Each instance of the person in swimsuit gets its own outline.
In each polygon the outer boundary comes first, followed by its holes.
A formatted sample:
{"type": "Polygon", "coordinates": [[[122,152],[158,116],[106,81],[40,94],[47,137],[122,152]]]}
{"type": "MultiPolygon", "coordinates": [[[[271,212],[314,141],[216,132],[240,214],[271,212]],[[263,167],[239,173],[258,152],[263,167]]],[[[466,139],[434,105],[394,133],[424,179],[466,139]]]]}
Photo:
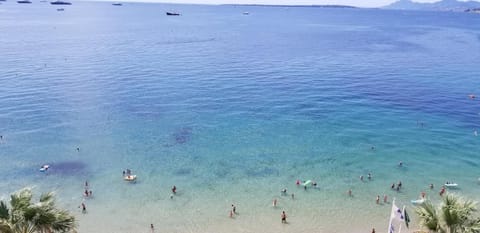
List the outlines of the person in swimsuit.
{"type": "Polygon", "coordinates": [[[281,221],[282,223],[286,223],[286,219],[287,217],[285,211],[282,211],[281,217],[281,221]]]}

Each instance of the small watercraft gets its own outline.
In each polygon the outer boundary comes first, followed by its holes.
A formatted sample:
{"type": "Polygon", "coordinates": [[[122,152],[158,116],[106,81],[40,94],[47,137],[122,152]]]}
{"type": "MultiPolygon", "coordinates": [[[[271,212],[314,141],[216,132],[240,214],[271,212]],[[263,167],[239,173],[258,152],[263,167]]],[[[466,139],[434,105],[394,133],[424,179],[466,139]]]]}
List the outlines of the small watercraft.
{"type": "Polygon", "coordinates": [[[58,8],[57,11],[64,11],[64,8],[58,8]]]}
{"type": "Polygon", "coordinates": [[[112,3],[113,6],[122,6],[122,3],[112,3]]]}
{"type": "Polygon", "coordinates": [[[180,13],[174,12],[166,12],[166,15],[169,16],[180,16],[180,13]]]}
{"type": "Polygon", "coordinates": [[[46,164],[44,166],[43,164],[39,170],[40,172],[44,172],[48,171],[48,170],[50,167],[50,165],[46,164]]]}
{"type": "Polygon", "coordinates": [[[452,188],[456,187],[459,185],[456,183],[448,183],[448,182],[444,184],[445,187],[452,188]]]}
{"type": "Polygon", "coordinates": [[[19,0],[21,1],[17,1],[17,3],[22,4],[31,4],[32,2],[28,0],[19,0]]]}
{"type": "Polygon", "coordinates": [[[249,15],[249,12],[243,12],[243,15],[249,15]]]}
{"type": "Polygon", "coordinates": [[[128,175],[124,177],[124,180],[127,181],[135,181],[137,177],[136,175],[128,175]]]}

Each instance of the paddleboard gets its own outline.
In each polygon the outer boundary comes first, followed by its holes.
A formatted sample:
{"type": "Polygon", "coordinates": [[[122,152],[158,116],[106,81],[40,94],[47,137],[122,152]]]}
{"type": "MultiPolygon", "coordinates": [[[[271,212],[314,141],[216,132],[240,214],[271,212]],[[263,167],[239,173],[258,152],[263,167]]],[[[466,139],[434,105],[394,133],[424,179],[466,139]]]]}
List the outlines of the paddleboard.
{"type": "Polygon", "coordinates": [[[312,183],[312,181],[310,180],[305,181],[302,185],[305,186],[306,186],[312,183]]]}

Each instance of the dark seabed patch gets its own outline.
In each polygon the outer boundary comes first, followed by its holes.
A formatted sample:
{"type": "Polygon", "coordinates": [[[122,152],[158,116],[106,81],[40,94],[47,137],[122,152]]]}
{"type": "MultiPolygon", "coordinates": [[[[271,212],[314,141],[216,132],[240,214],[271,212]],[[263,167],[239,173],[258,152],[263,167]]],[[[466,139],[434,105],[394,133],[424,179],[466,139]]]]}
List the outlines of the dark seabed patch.
{"type": "Polygon", "coordinates": [[[70,175],[77,175],[84,174],[86,171],[87,166],[85,163],[78,161],[66,161],[64,162],[54,163],[50,164],[50,169],[47,171],[51,174],[70,175]]]}
{"type": "Polygon", "coordinates": [[[192,135],[192,128],[190,127],[183,127],[172,134],[174,135],[172,135],[174,139],[176,144],[184,144],[188,142],[191,139],[192,135]]]}
{"type": "Polygon", "coordinates": [[[192,168],[181,168],[176,170],[172,173],[175,175],[178,176],[184,176],[192,174],[193,170],[192,168]]]}

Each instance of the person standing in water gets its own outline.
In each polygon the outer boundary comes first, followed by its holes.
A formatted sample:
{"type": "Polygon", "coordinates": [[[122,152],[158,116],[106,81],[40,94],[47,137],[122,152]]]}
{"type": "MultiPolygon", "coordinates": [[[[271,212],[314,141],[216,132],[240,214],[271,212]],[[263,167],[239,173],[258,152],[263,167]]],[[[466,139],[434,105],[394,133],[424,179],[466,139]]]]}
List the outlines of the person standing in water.
{"type": "Polygon", "coordinates": [[[272,206],[273,204],[273,207],[276,207],[277,203],[277,199],[274,199],[273,202],[272,206]]]}
{"type": "Polygon", "coordinates": [[[81,205],[82,209],[82,213],[85,214],[86,214],[86,206],[82,201],[81,205]]]}
{"type": "Polygon", "coordinates": [[[154,225],[152,224],[151,223],[150,228],[152,233],[154,232],[154,225]]]}
{"type": "Polygon", "coordinates": [[[172,193],[175,194],[176,194],[176,191],[177,189],[175,185],[172,187],[172,193]]]}
{"type": "Polygon", "coordinates": [[[286,219],[287,217],[285,211],[282,211],[281,218],[281,222],[283,223],[287,223],[286,219]]]}

